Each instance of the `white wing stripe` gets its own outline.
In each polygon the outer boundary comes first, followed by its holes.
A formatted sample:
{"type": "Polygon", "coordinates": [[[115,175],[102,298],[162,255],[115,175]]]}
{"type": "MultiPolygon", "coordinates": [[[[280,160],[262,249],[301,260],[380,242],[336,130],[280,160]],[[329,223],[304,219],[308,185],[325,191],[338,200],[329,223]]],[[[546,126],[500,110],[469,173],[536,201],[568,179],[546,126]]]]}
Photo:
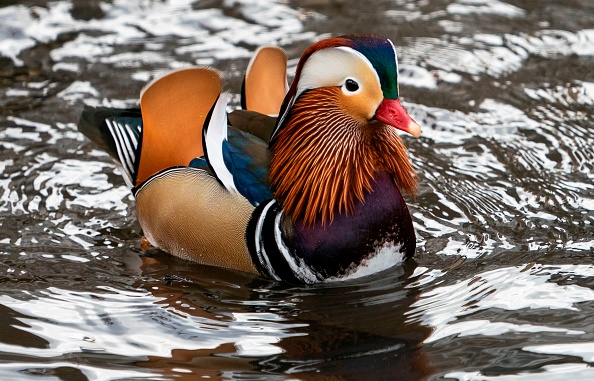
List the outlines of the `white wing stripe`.
{"type": "Polygon", "coordinates": [[[131,142],[133,147],[135,151],[138,146],[138,144],[137,135],[131,131],[135,128],[133,126],[132,128],[129,124],[125,124],[125,130],[127,131],[130,138],[130,142],[131,142]]]}
{"type": "Polygon", "coordinates": [[[318,277],[314,271],[300,258],[297,258],[291,254],[282,237],[281,227],[281,218],[283,217],[283,213],[279,212],[275,218],[274,229],[275,240],[279,250],[282,254],[286,262],[295,276],[304,282],[310,284],[318,282],[318,277]]]}
{"type": "Polygon", "coordinates": [[[130,149],[130,147],[125,144],[126,139],[124,135],[123,137],[122,127],[116,123],[112,123],[108,118],[105,121],[112,136],[114,140],[120,161],[122,165],[122,169],[124,173],[124,178],[128,186],[133,187],[133,177],[132,175],[134,170],[133,162],[134,156],[134,151],[130,149]]]}
{"type": "Polygon", "coordinates": [[[130,138],[130,134],[127,129],[128,125],[122,126],[116,122],[116,124],[119,128],[119,131],[125,147],[127,149],[123,152],[126,154],[127,158],[126,162],[128,163],[130,173],[133,173],[134,167],[134,149],[131,145],[130,138]]]}
{"type": "Polygon", "coordinates": [[[226,108],[228,100],[228,93],[222,93],[219,97],[212,112],[210,120],[207,127],[205,139],[207,160],[214,171],[217,177],[227,190],[234,192],[238,192],[233,180],[233,176],[224,163],[223,154],[223,144],[227,139],[227,117],[226,108]]]}
{"type": "Polygon", "coordinates": [[[256,252],[258,256],[260,262],[266,269],[269,275],[276,280],[280,280],[280,278],[274,271],[264,247],[262,240],[262,230],[265,219],[268,211],[277,201],[271,200],[264,208],[261,213],[256,226],[255,233],[255,244],[256,252]]]}

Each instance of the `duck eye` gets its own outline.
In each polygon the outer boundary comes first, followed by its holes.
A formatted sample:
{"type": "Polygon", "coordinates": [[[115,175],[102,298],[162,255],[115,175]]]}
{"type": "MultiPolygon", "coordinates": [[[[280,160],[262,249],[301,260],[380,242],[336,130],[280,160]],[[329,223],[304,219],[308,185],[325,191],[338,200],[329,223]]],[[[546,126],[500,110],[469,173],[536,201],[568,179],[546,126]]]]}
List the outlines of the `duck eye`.
{"type": "Polygon", "coordinates": [[[358,90],[359,89],[359,85],[355,80],[351,79],[347,79],[345,83],[345,88],[350,92],[354,92],[358,90]]]}

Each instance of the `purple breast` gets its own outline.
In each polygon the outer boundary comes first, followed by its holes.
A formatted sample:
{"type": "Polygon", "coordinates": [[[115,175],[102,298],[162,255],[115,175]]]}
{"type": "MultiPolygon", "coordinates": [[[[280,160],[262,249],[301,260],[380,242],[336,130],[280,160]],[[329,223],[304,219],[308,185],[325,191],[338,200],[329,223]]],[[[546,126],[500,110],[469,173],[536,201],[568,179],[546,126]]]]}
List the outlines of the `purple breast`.
{"type": "Polygon", "coordinates": [[[348,268],[358,264],[386,242],[392,242],[402,245],[401,251],[408,257],[413,255],[416,244],[416,240],[411,218],[405,202],[392,177],[384,172],[378,172],[375,177],[371,191],[365,194],[364,202],[357,202],[352,213],[335,215],[333,222],[323,227],[321,222],[309,227],[300,222],[295,223],[295,233],[292,243],[297,255],[304,259],[306,263],[327,277],[341,273],[348,268]]]}

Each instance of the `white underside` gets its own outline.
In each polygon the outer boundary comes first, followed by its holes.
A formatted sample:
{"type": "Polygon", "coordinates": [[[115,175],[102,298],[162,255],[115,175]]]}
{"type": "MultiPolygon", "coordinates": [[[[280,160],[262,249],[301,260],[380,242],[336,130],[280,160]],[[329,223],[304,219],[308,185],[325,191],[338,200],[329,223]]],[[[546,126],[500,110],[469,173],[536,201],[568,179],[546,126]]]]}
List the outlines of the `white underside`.
{"type": "Polygon", "coordinates": [[[394,242],[389,241],[384,243],[381,247],[376,248],[374,253],[362,261],[360,265],[348,270],[345,275],[337,276],[328,278],[325,282],[343,281],[365,277],[401,264],[404,262],[405,256],[401,251],[403,245],[399,243],[395,244],[394,242]]]}

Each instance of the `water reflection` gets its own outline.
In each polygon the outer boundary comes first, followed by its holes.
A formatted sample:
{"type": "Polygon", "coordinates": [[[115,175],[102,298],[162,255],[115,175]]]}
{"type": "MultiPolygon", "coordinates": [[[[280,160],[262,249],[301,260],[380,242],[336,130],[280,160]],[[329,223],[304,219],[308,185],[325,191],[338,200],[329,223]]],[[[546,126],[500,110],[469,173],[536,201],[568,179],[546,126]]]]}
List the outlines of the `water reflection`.
{"type": "MultiPolygon", "coordinates": [[[[436,341],[451,335],[468,336],[484,335],[497,336],[512,332],[557,332],[569,335],[583,335],[585,331],[543,326],[539,324],[545,314],[555,314],[554,310],[566,310],[565,315],[576,310],[575,304],[594,299],[594,290],[576,285],[560,285],[549,281],[552,274],[550,270],[541,265],[528,265],[508,268],[502,268],[475,275],[473,278],[450,286],[441,286],[424,293],[421,299],[415,303],[407,313],[412,321],[421,320],[436,328],[426,342],[436,341]],[[499,309],[510,311],[528,309],[544,309],[539,313],[531,312],[522,323],[496,322],[476,318],[482,310],[499,309]],[[470,314],[475,319],[463,319],[470,314]],[[531,321],[537,315],[538,319],[531,321]],[[546,294],[546,299],[541,298],[546,294]]],[[[569,274],[576,276],[587,276],[594,271],[594,266],[555,266],[554,274],[558,276],[569,274]]],[[[543,319],[548,322],[553,319],[543,319]]]]}
{"type": "Polygon", "coordinates": [[[594,182],[593,130],[594,84],[591,73],[594,51],[593,4],[584,0],[562,3],[489,0],[397,1],[361,2],[344,0],[295,2],[234,0],[230,1],[61,1],[13,0],[0,7],[0,379],[20,379],[41,376],[51,379],[269,379],[273,380],[448,379],[471,380],[592,379],[593,318],[594,182]],[[179,261],[157,252],[142,252],[132,198],[108,157],[75,131],[82,104],[127,107],[136,105],[140,87],[159,73],[196,64],[210,65],[224,72],[226,83],[236,102],[248,56],[261,44],[283,45],[290,57],[290,76],[303,49],[322,35],[374,31],[392,39],[398,50],[403,101],[425,131],[421,140],[405,140],[422,181],[418,197],[409,201],[419,241],[415,260],[401,268],[353,283],[300,288],[179,261]]]}
{"type": "MultiPolygon", "coordinates": [[[[188,264],[157,252],[143,257],[139,264],[144,277],[126,289],[98,285],[93,291],[63,289],[51,286],[34,292],[16,290],[10,295],[0,296],[5,315],[10,317],[13,335],[0,337],[0,353],[10,353],[27,372],[55,372],[59,368],[76,368],[88,378],[110,379],[132,377],[153,377],[151,369],[164,376],[194,377],[207,375],[216,379],[262,372],[296,374],[301,379],[324,379],[324,375],[340,379],[358,379],[364,375],[382,377],[391,366],[400,379],[413,380],[430,373],[430,366],[423,350],[418,345],[430,333],[426,327],[416,324],[404,325],[405,311],[419,294],[414,288],[404,289],[407,273],[385,275],[362,283],[344,284],[339,287],[319,287],[297,288],[222,270],[188,264]],[[101,364],[105,361],[118,363],[117,371],[101,364]],[[27,335],[33,338],[23,346],[21,342],[27,335]],[[90,364],[86,367],[76,366],[81,361],[90,364]],[[40,319],[38,311],[43,311],[45,318],[40,319]]],[[[6,364],[3,371],[16,370],[15,365],[6,364]]]]}
{"type": "MultiPolygon", "coordinates": [[[[194,359],[193,363],[210,362],[207,356],[224,357],[217,362],[232,364],[240,371],[250,362],[252,370],[274,373],[282,372],[295,375],[298,379],[358,379],[363,375],[380,377],[392,366],[404,380],[416,379],[429,372],[430,367],[425,355],[418,345],[429,332],[427,328],[414,324],[404,328],[403,323],[407,306],[415,300],[417,293],[414,289],[404,291],[401,287],[406,281],[406,273],[384,274],[362,283],[345,283],[339,286],[292,287],[238,274],[227,274],[223,283],[218,276],[223,270],[192,266],[188,268],[176,266],[176,260],[157,254],[152,258],[144,258],[144,271],[161,280],[172,268],[178,276],[165,287],[162,281],[142,285],[156,296],[165,297],[169,307],[177,313],[189,313],[194,318],[198,316],[211,316],[219,322],[218,329],[229,329],[235,344],[231,347],[222,345],[209,352],[174,351],[173,358],[152,356],[148,367],[180,364],[192,354],[205,360],[194,359]],[[244,328],[252,334],[238,340],[236,334],[244,328]]],[[[206,369],[215,369],[213,363],[206,369]]]]}

